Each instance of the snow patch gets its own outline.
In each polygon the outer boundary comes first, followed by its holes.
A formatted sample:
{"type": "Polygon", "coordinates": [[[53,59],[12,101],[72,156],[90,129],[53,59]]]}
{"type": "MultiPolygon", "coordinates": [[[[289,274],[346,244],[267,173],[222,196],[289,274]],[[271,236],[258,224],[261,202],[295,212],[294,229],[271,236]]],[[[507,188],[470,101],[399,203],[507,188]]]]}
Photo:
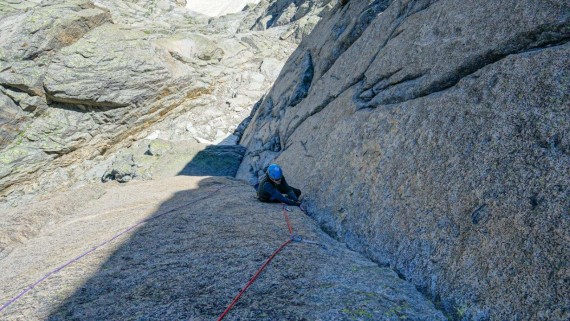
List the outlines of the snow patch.
{"type": "Polygon", "coordinates": [[[234,13],[241,11],[246,5],[250,3],[257,4],[261,0],[234,0],[230,1],[226,0],[188,0],[186,7],[188,9],[210,17],[218,16],[222,16],[227,14],[234,13]]]}

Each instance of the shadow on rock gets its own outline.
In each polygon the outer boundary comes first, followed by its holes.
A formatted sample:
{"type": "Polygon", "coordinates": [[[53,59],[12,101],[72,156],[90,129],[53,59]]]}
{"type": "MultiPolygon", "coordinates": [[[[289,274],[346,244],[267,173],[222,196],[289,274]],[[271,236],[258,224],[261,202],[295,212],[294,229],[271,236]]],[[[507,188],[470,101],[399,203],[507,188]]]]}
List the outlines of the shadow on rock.
{"type": "Polygon", "coordinates": [[[245,152],[245,147],[238,145],[210,145],[198,152],[193,158],[177,175],[198,176],[229,176],[234,177],[238,169],[245,152]]]}
{"type": "Polygon", "coordinates": [[[188,141],[169,141],[158,139],[152,140],[143,140],[120,152],[101,177],[102,182],[115,181],[123,183],[133,180],[147,180],[165,178],[179,175],[192,176],[235,176],[245,152],[245,147],[238,145],[209,145],[188,141]]]}
{"type": "MultiPolygon", "coordinates": [[[[81,263],[92,266],[104,261],[86,282],[73,281],[70,272],[53,285],[50,290],[64,287],[73,288],[74,292],[52,310],[46,320],[215,320],[274,251],[291,238],[281,205],[258,202],[255,198],[255,191],[243,182],[230,178],[180,176],[156,182],[197,188],[179,191],[160,205],[153,215],[121,244],[118,239],[106,249],[108,256],[95,253],[81,263]]],[[[307,215],[292,207],[288,217],[295,233],[324,246],[309,243],[293,242],[284,247],[240,299],[224,320],[359,320],[390,321],[403,319],[421,321],[445,320],[444,316],[409,283],[401,279],[390,269],[382,268],[327,236],[307,215]]],[[[77,277],[81,280],[81,268],[77,277]]]]}
{"type": "Polygon", "coordinates": [[[240,261],[256,261],[256,259],[243,254],[254,246],[258,246],[263,254],[263,242],[256,241],[238,242],[246,236],[239,226],[248,217],[242,217],[239,225],[230,214],[231,208],[239,205],[241,201],[235,188],[237,181],[219,178],[206,178],[199,182],[199,188],[175,193],[173,197],[162,204],[152,216],[102,264],[97,273],[81,286],[66,301],[51,312],[49,320],[211,320],[219,315],[240,283],[235,276],[246,274],[240,261]],[[220,192],[222,187],[235,193],[220,192]]]}

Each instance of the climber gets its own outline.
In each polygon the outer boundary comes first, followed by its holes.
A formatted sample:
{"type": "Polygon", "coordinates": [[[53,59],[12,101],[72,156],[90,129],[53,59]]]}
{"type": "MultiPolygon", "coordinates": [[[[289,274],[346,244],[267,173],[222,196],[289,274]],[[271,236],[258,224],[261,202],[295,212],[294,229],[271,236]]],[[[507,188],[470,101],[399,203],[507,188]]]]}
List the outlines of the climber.
{"type": "Polygon", "coordinates": [[[301,192],[299,189],[289,186],[284,177],[280,166],[276,164],[271,164],[268,168],[265,176],[257,188],[258,199],[263,202],[284,203],[288,205],[297,206],[301,205],[299,199],[301,192]]]}

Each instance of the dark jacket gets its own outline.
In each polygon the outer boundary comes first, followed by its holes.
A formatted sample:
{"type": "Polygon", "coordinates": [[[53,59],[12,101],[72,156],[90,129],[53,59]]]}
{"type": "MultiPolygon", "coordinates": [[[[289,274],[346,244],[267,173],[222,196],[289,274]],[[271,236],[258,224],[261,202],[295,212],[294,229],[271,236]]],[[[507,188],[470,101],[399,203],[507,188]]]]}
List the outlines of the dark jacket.
{"type": "Polygon", "coordinates": [[[266,175],[259,185],[258,190],[258,197],[260,201],[267,202],[281,202],[290,205],[298,206],[299,204],[298,197],[295,192],[293,188],[289,186],[284,176],[281,179],[280,185],[274,182],[266,175]],[[285,194],[289,197],[286,197],[282,194],[285,194]]]}

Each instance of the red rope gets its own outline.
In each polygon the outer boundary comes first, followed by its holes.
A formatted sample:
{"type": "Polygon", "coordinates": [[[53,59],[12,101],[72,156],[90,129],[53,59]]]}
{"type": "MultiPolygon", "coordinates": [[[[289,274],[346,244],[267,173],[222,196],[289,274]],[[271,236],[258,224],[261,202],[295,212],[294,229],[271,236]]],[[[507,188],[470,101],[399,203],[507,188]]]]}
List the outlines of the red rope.
{"type": "MultiPolygon", "coordinates": [[[[242,295],[247,289],[256,279],[263,270],[278,253],[287,245],[292,242],[292,239],[289,239],[280,246],[269,258],[249,281],[246,285],[234,299],[230,304],[224,311],[218,319],[217,321],[221,321],[227,314],[231,309],[237,302],[242,295]]],[[[293,235],[293,229],[287,214],[286,206],[287,205],[283,204],[283,213],[285,217],[289,232],[291,237],[293,235]]]]}
{"type": "Polygon", "coordinates": [[[217,321],[221,321],[231,309],[239,299],[242,295],[256,279],[259,275],[275,256],[287,245],[293,241],[290,239],[285,242],[274,252],[249,281],[246,285],[234,299],[230,304],[224,311],[218,319],[217,321]]]}
{"type": "Polygon", "coordinates": [[[284,204],[283,209],[283,213],[285,217],[288,227],[288,228],[290,235],[293,235],[293,229],[288,216],[286,212],[288,211],[286,211],[286,207],[284,204]]]}

